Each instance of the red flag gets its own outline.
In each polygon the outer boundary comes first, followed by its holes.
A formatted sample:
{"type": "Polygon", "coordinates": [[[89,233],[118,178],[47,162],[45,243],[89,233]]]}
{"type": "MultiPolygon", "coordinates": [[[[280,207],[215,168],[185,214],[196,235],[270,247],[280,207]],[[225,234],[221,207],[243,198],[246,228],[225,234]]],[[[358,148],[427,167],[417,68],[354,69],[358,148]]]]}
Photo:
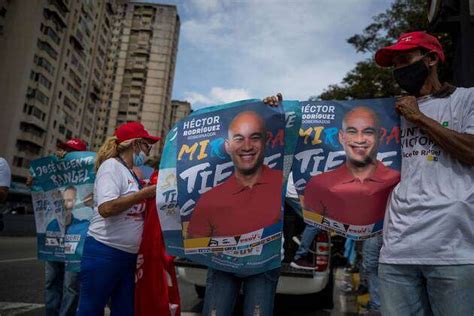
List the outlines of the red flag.
{"type": "MultiPolygon", "coordinates": [[[[180,301],[178,285],[173,260],[174,258],[166,254],[160,223],[158,218],[155,199],[148,199],[147,204],[143,234],[137,261],[135,293],[135,316],[151,316],[160,315],[178,316],[181,314],[180,309],[180,301]]],[[[151,177],[150,184],[156,184],[157,180],[157,172],[155,171],[151,177]]]]}

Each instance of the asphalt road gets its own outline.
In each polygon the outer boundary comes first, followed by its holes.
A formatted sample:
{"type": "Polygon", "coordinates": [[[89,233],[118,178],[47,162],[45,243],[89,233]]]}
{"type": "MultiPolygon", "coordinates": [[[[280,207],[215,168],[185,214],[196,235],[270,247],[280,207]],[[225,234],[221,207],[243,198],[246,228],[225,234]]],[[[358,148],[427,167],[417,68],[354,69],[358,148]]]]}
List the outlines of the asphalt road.
{"type": "MultiPolygon", "coordinates": [[[[36,238],[32,237],[0,237],[0,316],[19,315],[29,316],[38,315],[44,315],[44,263],[36,259],[36,238]]],[[[330,315],[331,311],[326,311],[316,310],[312,307],[305,307],[307,302],[302,301],[299,297],[291,296],[276,296],[275,314],[279,316],[315,316],[330,315]]],[[[184,282],[179,282],[180,291],[183,316],[199,316],[202,306],[202,301],[198,297],[193,286],[184,282]]]]}

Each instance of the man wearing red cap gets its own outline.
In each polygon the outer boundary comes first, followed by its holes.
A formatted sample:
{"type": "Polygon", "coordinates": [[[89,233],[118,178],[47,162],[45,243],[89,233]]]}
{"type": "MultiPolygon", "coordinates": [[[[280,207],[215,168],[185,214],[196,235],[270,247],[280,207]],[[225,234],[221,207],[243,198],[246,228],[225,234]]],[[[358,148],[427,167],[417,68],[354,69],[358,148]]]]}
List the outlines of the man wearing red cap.
{"type": "Polygon", "coordinates": [[[382,311],[382,315],[472,315],[474,308],[474,131],[474,88],[457,88],[439,81],[437,72],[439,63],[445,60],[442,46],[435,37],[423,32],[413,32],[402,35],[394,45],[380,49],[375,56],[376,62],[383,67],[393,67],[394,80],[409,94],[397,99],[396,107],[401,115],[402,170],[400,183],[394,189],[386,211],[383,246],[381,250],[379,270],[382,311]]]}

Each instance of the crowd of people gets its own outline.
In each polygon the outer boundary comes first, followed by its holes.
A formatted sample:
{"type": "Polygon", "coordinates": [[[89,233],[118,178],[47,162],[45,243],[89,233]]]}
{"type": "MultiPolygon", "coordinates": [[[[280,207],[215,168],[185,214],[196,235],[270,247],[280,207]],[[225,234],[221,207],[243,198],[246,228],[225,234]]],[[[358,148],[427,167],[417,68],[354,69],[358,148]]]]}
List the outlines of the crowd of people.
{"type": "MultiPolygon", "coordinates": [[[[445,59],[441,44],[435,37],[424,32],[403,33],[396,43],[376,51],[375,60],[380,67],[392,67],[394,79],[407,94],[397,98],[395,107],[401,116],[402,159],[401,174],[393,172],[390,179],[382,179],[390,184],[384,202],[388,198],[382,235],[363,242],[363,267],[367,275],[370,298],[368,310],[376,315],[471,315],[474,311],[474,167],[474,88],[457,88],[438,79],[438,67],[445,59]],[[417,140],[426,135],[432,143],[429,149],[417,140]]],[[[150,135],[139,122],[130,122],[117,127],[114,136],[105,141],[96,156],[96,178],[94,188],[94,213],[90,222],[79,272],[70,272],[64,262],[46,261],[46,315],[102,315],[107,304],[114,315],[132,315],[136,312],[135,275],[145,220],[147,200],[154,200],[156,184],[144,184],[135,169],[143,165],[152,147],[161,138],[150,135]]],[[[249,276],[209,269],[203,315],[231,316],[239,292],[243,286],[245,315],[272,315],[274,300],[280,269],[249,276]]],[[[339,138],[347,153],[347,163],[337,171],[339,176],[378,186],[377,170],[385,167],[374,159],[377,146],[377,119],[372,111],[361,107],[353,110],[345,117],[339,138]],[[365,117],[371,126],[358,130],[352,122],[356,113],[365,117]],[[373,147],[367,157],[359,157],[360,151],[353,146],[373,147]]],[[[251,125],[247,130],[238,132],[238,142],[233,139],[237,124],[231,126],[228,144],[236,170],[228,185],[252,188],[263,176],[271,176],[266,167],[262,165],[265,136],[261,131],[265,123],[249,111],[237,117],[251,125]],[[258,165],[249,165],[238,156],[243,147],[251,148],[260,159],[258,165]]],[[[302,269],[315,269],[305,258],[319,229],[308,225],[303,232],[298,250],[290,266],[302,269]]],[[[200,224],[202,218],[217,220],[203,200],[189,228],[189,235],[212,236],[215,225],[208,227],[200,224]]],[[[333,175],[313,180],[304,197],[311,209],[311,198],[319,193],[328,183],[337,181],[333,175]]],[[[8,164],[0,158],[0,200],[4,200],[10,186],[8,164]]],[[[84,151],[86,146],[81,140],[75,139],[62,144],[58,157],[72,151],[84,151]]],[[[287,194],[287,204],[301,212],[298,196],[290,179],[287,194]]],[[[263,99],[269,106],[278,106],[283,97],[279,95],[263,99]]],[[[250,225],[253,210],[237,210],[247,214],[250,225]]],[[[352,211],[333,215],[357,217],[352,211]]]]}

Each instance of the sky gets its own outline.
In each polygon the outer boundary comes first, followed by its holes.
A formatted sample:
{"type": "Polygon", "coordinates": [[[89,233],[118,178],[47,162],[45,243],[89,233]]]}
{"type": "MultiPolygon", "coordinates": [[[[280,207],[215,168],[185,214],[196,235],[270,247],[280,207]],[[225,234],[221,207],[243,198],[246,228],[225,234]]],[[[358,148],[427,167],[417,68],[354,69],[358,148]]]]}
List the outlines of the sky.
{"type": "Polygon", "coordinates": [[[356,52],[346,39],[362,30],[372,22],[372,17],[385,11],[391,5],[391,0],[147,0],[147,2],[157,2],[177,5],[181,26],[176,69],[172,99],[188,100],[194,109],[250,98],[261,98],[281,92],[286,100],[307,100],[310,96],[319,95],[328,85],[340,83],[345,74],[355,66],[356,62],[372,56],[356,52]]]}

